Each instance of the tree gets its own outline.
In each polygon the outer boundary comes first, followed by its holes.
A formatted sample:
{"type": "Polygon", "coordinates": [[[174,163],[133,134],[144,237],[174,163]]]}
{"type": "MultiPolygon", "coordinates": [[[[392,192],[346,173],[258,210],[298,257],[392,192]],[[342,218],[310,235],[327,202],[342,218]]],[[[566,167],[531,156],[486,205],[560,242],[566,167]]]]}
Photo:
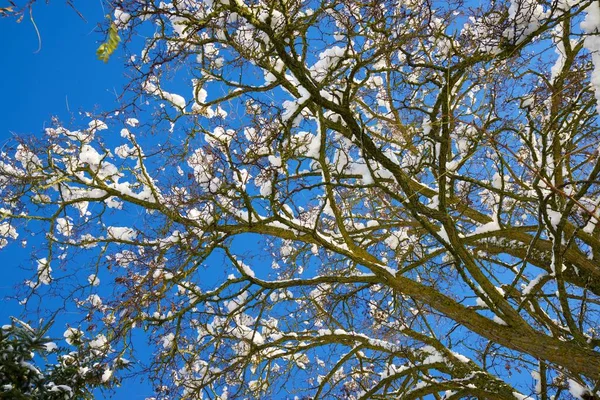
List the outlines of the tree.
{"type": "MultiPolygon", "coordinates": [[[[0,330],[0,399],[37,399],[42,400],[93,399],[91,390],[102,387],[109,388],[116,383],[111,366],[102,362],[103,346],[99,346],[99,342],[92,341],[90,346],[86,347],[83,332],[70,328],[64,333],[67,343],[76,347],[75,351],[67,352],[65,348],[59,348],[55,342],[45,336],[51,324],[49,323],[37,329],[22,321],[14,319],[10,325],[4,325],[0,330]],[[53,355],[57,361],[50,364],[49,359],[53,355]],[[40,358],[45,361],[43,368],[39,364],[40,358]]],[[[112,368],[121,369],[127,366],[127,360],[122,359],[112,368]]]]}
{"type": "Polygon", "coordinates": [[[114,22],[129,52],[126,61],[135,75],[124,96],[122,110],[92,119],[86,127],[70,128],[58,122],[40,139],[23,139],[1,155],[3,245],[18,236],[19,230],[43,232],[46,251],[38,256],[35,278],[29,282],[32,293],[43,295],[57,290],[87,312],[81,327],[105,336],[118,355],[136,351],[129,338],[142,328],[157,351],[149,370],[159,398],[341,398],[346,399],[431,398],[598,398],[600,389],[600,257],[599,194],[600,4],[591,0],[465,2],[345,0],[204,0],[152,1],[114,0],[114,22]]]}

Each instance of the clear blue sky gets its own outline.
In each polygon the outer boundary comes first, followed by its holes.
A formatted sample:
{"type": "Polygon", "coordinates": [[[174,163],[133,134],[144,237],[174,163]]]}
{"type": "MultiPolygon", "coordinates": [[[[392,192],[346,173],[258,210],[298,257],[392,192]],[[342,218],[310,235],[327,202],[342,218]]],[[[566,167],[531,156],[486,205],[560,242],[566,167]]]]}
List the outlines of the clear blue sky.
{"type": "MultiPolygon", "coordinates": [[[[62,0],[52,0],[49,5],[40,0],[33,9],[33,16],[41,38],[41,48],[37,52],[39,45],[36,31],[27,13],[19,24],[12,18],[0,18],[0,34],[2,38],[0,70],[2,78],[0,82],[0,145],[4,146],[13,135],[31,135],[42,136],[44,128],[50,125],[52,116],[56,116],[63,121],[68,121],[81,111],[108,110],[116,108],[116,97],[125,82],[123,64],[117,55],[106,64],[96,59],[95,50],[104,37],[97,28],[111,10],[103,8],[102,0],[89,0],[75,2],[79,12],[84,16],[86,22],[62,0]]],[[[22,311],[16,302],[6,300],[16,286],[30,276],[20,267],[30,263],[30,258],[16,242],[0,251],[0,269],[3,278],[0,282],[0,325],[7,323],[9,315],[19,315],[22,311]]],[[[150,390],[136,381],[126,383],[113,397],[98,395],[98,399],[106,398],[136,400],[152,395],[150,390]]],[[[64,327],[56,327],[55,334],[62,331],[64,327]]]]}

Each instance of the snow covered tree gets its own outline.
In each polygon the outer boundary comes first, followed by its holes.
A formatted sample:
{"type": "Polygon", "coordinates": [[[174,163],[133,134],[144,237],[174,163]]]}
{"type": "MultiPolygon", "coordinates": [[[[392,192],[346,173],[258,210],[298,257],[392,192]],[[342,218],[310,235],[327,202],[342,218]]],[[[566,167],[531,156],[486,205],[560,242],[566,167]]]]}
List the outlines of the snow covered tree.
{"type": "MultiPolygon", "coordinates": [[[[40,400],[93,399],[92,389],[97,388],[109,388],[117,382],[109,365],[102,363],[102,349],[98,346],[86,346],[83,339],[83,333],[75,329],[66,330],[65,341],[74,347],[69,353],[65,348],[59,348],[55,342],[45,336],[51,324],[47,324],[39,328],[34,328],[25,322],[14,319],[11,324],[2,326],[0,330],[0,399],[25,400],[35,399],[40,400]],[[49,362],[51,357],[56,358],[55,362],[49,362]]],[[[121,369],[127,366],[127,361],[122,360],[116,365],[116,369],[121,369]]]]}
{"type": "Polygon", "coordinates": [[[115,24],[127,52],[125,60],[134,75],[119,112],[91,117],[82,128],[57,122],[42,135],[4,147],[0,164],[2,245],[38,232],[35,277],[28,282],[30,294],[62,296],[87,313],[79,328],[107,338],[114,354],[136,354],[133,337],[142,329],[154,347],[154,361],[147,367],[160,399],[243,398],[363,399],[464,398],[517,399],[599,398],[600,394],[600,134],[598,120],[600,92],[600,3],[595,0],[521,0],[484,2],[421,0],[172,0],[113,0],[115,24]]]}

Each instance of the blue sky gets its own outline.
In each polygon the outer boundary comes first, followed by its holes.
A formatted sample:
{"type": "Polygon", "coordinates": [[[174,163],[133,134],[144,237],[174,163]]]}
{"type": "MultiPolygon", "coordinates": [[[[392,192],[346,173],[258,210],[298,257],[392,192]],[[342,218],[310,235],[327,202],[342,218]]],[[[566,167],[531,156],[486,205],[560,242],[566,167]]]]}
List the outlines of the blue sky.
{"type": "MultiPolygon", "coordinates": [[[[41,47],[38,52],[39,43],[35,29],[27,13],[19,24],[9,18],[0,19],[0,34],[3,39],[0,86],[2,93],[0,97],[0,143],[3,147],[13,136],[31,135],[42,137],[44,128],[50,126],[53,115],[65,122],[78,117],[79,111],[109,110],[116,108],[116,97],[125,82],[124,69],[117,55],[106,64],[96,59],[95,51],[104,37],[97,28],[111,10],[103,8],[102,0],[76,2],[77,9],[84,17],[85,21],[62,0],[54,0],[48,4],[40,1],[33,9],[33,16],[41,38],[41,47]]],[[[22,308],[14,301],[6,299],[21,282],[30,276],[22,268],[31,262],[29,255],[16,242],[0,250],[0,268],[3,278],[0,284],[0,325],[7,323],[10,315],[21,315],[22,308]]],[[[127,383],[114,394],[100,395],[96,398],[129,399],[142,399],[152,394],[148,387],[135,380],[127,383]]],[[[64,327],[55,327],[54,335],[61,334],[64,327]]]]}
{"type": "Polygon", "coordinates": [[[47,5],[41,2],[34,7],[33,16],[40,33],[42,47],[37,53],[38,41],[35,29],[27,15],[18,24],[13,20],[5,19],[0,22],[0,32],[5,40],[2,52],[4,61],[0,67],[3,76],[2,89],[5,94],[0,101],[3,109],[0,135],[3,140],[13,133],[20,134],[39,134],[54,115],[65,119],[83,109],[89,112],[95,105],[104,106],[114,105],[115,95],[124,82],[122,64],[115,59],[106,64],[96,59],[95,51],[104,36],[97,30],[98,23],[103,23],[104,11],[100,1],[82,2],[76,5],[87,21],[82,20],[73,10],[61,1],[55,1],[47,5]]]}

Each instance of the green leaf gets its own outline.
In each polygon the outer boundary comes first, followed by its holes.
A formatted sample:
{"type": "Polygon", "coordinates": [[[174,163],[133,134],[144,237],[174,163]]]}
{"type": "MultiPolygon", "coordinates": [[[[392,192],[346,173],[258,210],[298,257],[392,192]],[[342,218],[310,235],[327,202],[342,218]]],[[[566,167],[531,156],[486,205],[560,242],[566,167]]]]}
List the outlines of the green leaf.
{"type": "Polygon", "coordinates": [[[106,41],[99,46],[96,52],[97,58],[103,62],[107,62],[114,51],[116,50],[121,39],[118,34],[118,30],[116,24],[113,22],[110,27],[108,33],[106,41]]]}

